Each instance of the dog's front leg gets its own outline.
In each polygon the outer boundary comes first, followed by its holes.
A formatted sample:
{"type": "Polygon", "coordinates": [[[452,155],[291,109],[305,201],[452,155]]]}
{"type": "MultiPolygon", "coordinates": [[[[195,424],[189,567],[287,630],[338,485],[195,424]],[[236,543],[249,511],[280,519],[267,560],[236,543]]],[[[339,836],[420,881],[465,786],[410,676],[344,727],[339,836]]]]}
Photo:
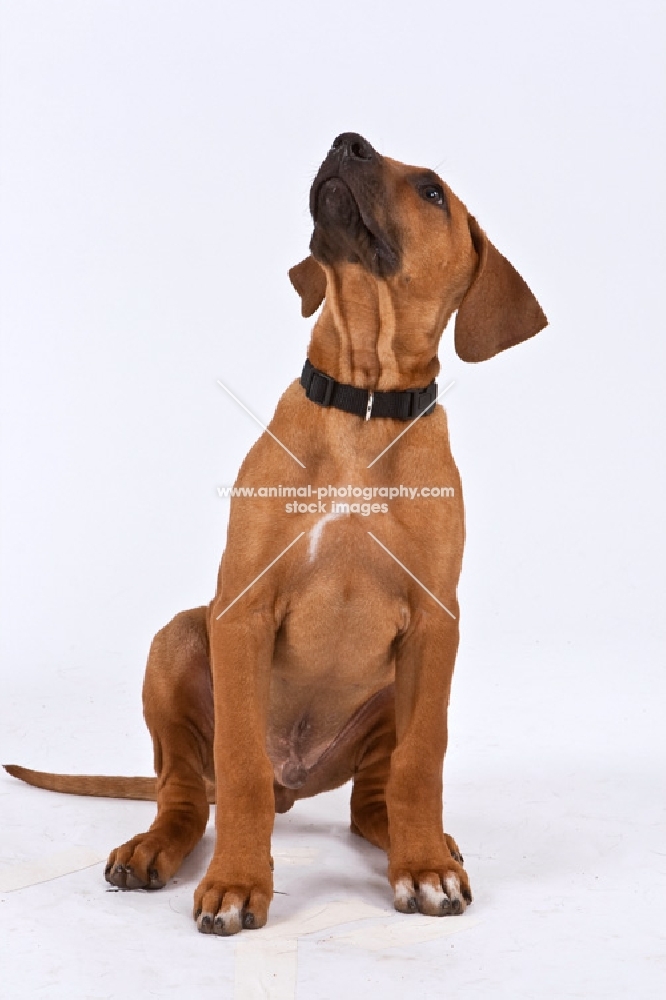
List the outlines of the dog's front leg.
{"type": "Polygon", "coordinates": [[[216,781],[216,846],[207,872],[195,892],[194,915],[200,932],[227,935],[236,933],[243,928],[256,928],[265,925],[272,893],[270,845],[275,813],[273,786],[273,769],[266,751],[266,724],[269,681],[275,634],[274,620],[268,612],[232,609],[218,621],[214,604],[210,630],[215,719],[214,758],[216,781]]]}
{"type": "Polygon", "coordinates": [[[461,913],[472,898],[467,874],[450,849],[451,840],[444,835],[442,809],[443,762],[447,743],[447,716],[448,700],[458,642],[458,623],[435,609],[415,615],[412,625],[401,641],[396,658],[396,748],[393,753],[386,797],[389,821],[389,879],[393,887],[395,908],[402,912],[417,912],[438,916],[461,913]]]}

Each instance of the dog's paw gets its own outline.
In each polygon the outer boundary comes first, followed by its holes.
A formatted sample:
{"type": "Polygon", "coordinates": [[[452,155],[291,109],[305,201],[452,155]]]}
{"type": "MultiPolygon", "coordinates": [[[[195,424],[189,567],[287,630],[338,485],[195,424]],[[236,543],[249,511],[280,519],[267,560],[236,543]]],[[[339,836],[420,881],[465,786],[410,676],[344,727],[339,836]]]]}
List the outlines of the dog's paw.
{"type": "Polygon", "coordinates": [[[464,865],[464,860],[461,851],[453,837],[446,833],[443,834],[448,848],[454,861],[458,862],[459,865],[464,865]]]}
{"type": "Polygon", "coordinates": [[[161,889],[178,868],[181,859],[172,857],[173,851],[158,834],[149,832],[137,836],[110,853],[105,869],[105,878],[111,884],[120,889],[161,889]]]}
{"type": "Polygon", "coordinates": [[[467,874],[458,862],[453,859],[449,863],[436,871],[403,871],[398,873],[393,881],[395,909],[403,913],[413,913],[418,912],[430,916],[460,915],[472,901],[472,895],[467,874]]]}
{"type": "Polygon", "coordinates": [[[197,888],[194,899],[194,918],[201,933],[229,936],[237,933],[243,929],[249,930],[261,928],[266,924],[272,892],[272,879],[270,869],[257,877],[245,878],[241,880],[218,877],[212,869],[212,862],[209,871],[197,888]]]}

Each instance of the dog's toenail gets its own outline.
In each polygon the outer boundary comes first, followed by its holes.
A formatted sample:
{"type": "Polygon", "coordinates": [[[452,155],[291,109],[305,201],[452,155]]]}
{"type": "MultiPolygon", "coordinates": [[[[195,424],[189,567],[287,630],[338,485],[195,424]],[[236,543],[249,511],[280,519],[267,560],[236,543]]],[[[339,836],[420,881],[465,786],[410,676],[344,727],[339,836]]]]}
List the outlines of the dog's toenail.
{"type": "Polygon", "coordinates": [[[456,915],[460,913],[462,909],[462,902],[458,899],[454,899],[451,903],[451,912],[456,915]]]}
{"type": "Polygon", "coordinates": [[[407,908],[409,912],[415,912],[417,909],[417,902],[416,898],[412,896],[408,899],[407,904],[407,908]]]}
{"type": "Polygon", "coordinates": [[[150,890],[157,890],[163,888],[166,882],[160,878],[159,873],[156,869],[152,868],[148,870],[148,875],[149,881],[146,888],[150,890]]]}
{"type": "Polygon", "coordinates": [[[200,920],[202,930],[206,931],[210,931],[213,925],[213,917],[209,914],[205,914],[200,920]]]}
{"type": "Polygon", "coordinates": [[[448,915],[451,911],[451,901],[448,897],[444,897],[440,905],[440,909],[443,915],[448,915]]]}
{"type": "Polygon", "coordinates": [[[252,929],[255,924],[255,917],[253,913],[248,911],[244,914],[243,919],[243,927],[246,929],[252,929]]]}

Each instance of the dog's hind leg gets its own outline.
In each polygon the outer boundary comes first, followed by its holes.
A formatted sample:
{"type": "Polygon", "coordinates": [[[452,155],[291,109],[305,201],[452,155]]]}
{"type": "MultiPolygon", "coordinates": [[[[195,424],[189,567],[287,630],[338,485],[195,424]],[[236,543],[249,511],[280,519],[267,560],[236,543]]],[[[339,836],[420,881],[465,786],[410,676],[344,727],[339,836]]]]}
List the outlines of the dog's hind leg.
{"type": "Polygon", "coordinates": [[[150,650],[143,689],[144,715],[153,741],[155,769],[157,776],[157,816],[149,829],[111,852],[105,871],[107,881],[122,889],[159,889],[175,874],[184,859],[202,837],[208,820],[210,783],[213,778],[213,703],[206,620],[207,609],[203,607],[179,614],[155,636],[150,650]]]}
{"type": "Polygon", "coordinates": [[[387,852],[389,843],[388,816],[385,795],[385,789],[389,777],[391,755],[395,747],[395,724],[394,701],[391,688],[390,699],[386,701],[380,717],[370,730],[364,743],[354,775],[350,806],[351,810],[351,830],[387,852]]]}

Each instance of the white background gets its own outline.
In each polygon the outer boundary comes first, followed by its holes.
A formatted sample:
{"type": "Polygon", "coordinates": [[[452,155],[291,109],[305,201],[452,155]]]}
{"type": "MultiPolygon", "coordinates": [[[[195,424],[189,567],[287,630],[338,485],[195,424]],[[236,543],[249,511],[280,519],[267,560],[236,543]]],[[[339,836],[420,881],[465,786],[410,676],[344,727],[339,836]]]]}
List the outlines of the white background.
{"type": "MultiPolygon", "coordinates": [[[[462,641],[453,697],[445,816],[468,858],[480,923],[444,946],[425,944],[371,955],[310,944],[299,951],[298,997],[362,996],[369,984],[387,996],[461,988],[470,997],[657,997],[664,916],[663,759],[664,411],[664,8],[656,2],[375,3],[341,0],[337,4],[3,0],[1,14],[2,558],[1,759],[54,770],[149,774],[152,756],[140,715],[140,681],[150,637],[177,611],[211,599],[229,511],[215,487],[229,484],[259,429],[215,384],[220,378],[267,421],[283,388],[300,373],[310,332],[285,272],[308,252],[308,187],[335,134],[355,129],[393,158],[436,168],[531,285],[551,322],[537,338],[479,367],[461,363],[446,332],[440,349],[453,447],[465,488],[469,535],[461,589],[462,641]]],[[[197,939],[186,911],[206,853],[181,888],[153,896],[104,895],[99,869],[0,897],[12,955],[6,973],[47,997],[147,996],[117,960],[130,941],[154,995],[176,997],[232,974],[231,944],[197,939]],[[110,924],[96,939],[94,927],[106,912],[110,924]]],[[[150,822],[153,807],[51,797],[1,778],[0,868],[75,844],[109,849],[150,822]]],[[[391,910],[380,859],[348,839],[346,789],[279,818],[275,838],[326,848],[299,883],[289,867],[280,883],[302,886],[292,907],[353,896],[391,910]]]]}

